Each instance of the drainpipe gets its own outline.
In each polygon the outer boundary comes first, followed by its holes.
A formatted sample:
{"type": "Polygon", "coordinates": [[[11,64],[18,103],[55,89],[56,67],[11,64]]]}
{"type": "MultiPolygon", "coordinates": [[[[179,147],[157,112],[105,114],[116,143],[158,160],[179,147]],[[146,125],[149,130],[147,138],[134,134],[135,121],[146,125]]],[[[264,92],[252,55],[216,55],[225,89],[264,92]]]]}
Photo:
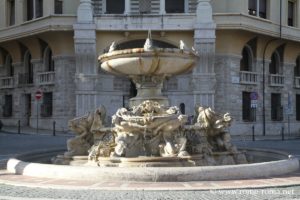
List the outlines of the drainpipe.
{"type": "Polygon", "coordinates": [[[280,40],[282,37],[282,0],[280,0],[280,40]]]}
{"type": "Polygon", "coordinates": [[[268,41],[264,49],[263,56],[263,109],[262,107],[263,115],[263,136],[267,135],[266,134],[266,120],[265,103],[265,78],[266,80],[265,73],[265,57],[266,51],[269,45],[273,42],[282,38],[282,0],[280,0],[280,33],[279,38],[272,39],[268,41]]]}

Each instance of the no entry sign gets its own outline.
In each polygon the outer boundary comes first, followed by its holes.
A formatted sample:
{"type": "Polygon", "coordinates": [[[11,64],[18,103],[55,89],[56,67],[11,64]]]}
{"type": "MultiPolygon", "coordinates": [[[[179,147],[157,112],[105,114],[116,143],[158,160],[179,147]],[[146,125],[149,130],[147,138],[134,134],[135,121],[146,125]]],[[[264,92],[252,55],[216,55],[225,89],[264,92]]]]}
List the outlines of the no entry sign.
{"type": "Polygon", "coordinates": [[[37,90],[35,94],[35,98],[36,100],[40,100],[41,99],[43,95],[41,90],[37,90]]]}

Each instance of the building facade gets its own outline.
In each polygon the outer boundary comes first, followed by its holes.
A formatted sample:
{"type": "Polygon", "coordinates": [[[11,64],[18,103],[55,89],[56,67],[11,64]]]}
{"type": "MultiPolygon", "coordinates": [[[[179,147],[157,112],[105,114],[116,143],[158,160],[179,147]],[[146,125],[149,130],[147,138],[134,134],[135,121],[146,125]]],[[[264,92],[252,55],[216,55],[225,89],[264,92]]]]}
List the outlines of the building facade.
{"type": "Polygon", "coordinates": [[[19,119],[21,124],[36,127],[38,117],[40,127],[50,129],[54,120],[59,130],[67,130],[67,120],[93,110],[100,105],[104,105],[108,112],[107,123],[119,107],[128,106],[128,100],[135,95],[134,85],[127,79],[107,74],[100,69],[97,57],[107,51],[112,42],[117,43],[117,49],[141,47],[147,35],[148,30],[152,30],[152,37],[156,46],[163,47],[178,47],[180,39],[198,51],[199,59],[193,71],[167,80],[164,86],[164,94],[170,98],[170,105],[176,105],[186,114],[192,116],[196,105],[209,106],[220,112],[230,112],[235,120],[231,129],[232,134],[249,134],[254,124],[257,134],[280,134],[282,127],[291,133],[300,133],[300,0],[282,0],[278,1],[262,0],[108,0],[2,0],[0,6],[0,118],[4,125],[16,125],[19,119]],[[43,98],[39,101],[34,99],[37,90],[43,91],[43,98]]]}

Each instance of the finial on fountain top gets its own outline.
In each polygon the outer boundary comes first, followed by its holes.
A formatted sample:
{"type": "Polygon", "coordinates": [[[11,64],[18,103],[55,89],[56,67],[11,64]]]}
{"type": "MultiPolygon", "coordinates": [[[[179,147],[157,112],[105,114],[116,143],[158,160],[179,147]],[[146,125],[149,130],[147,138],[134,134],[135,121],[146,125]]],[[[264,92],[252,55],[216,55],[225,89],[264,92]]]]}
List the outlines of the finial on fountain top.
{"type": "Polygon", "coordinates": [[[151,34],[151,30],[148,30],[148,36],[144,45],[144,50],[147,51],[154,49],[153,48],[153,46],[151,34]]]}
{"type": "Polygon", "coordinates": [[[112,42],[111,47],[110,45],[109,52],[115,51],[114,50],[116,49],[116,45],[115,42],[112,42]]]}

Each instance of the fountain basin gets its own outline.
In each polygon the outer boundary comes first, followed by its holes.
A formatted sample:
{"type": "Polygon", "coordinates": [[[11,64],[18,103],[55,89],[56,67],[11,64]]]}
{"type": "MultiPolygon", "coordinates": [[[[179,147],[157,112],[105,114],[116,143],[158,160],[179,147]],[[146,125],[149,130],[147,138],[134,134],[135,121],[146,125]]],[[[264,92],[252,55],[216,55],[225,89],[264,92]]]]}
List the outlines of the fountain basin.
{"type": "Polygon", "coordinates": [[[299,170],[299,160],[296,158],[286,153],[272,150],[252,149],[244,149],[247,157],[252,157],[254,163],[257,157],[260,162],[264,158],[271,161],[247,164],[233,165],[193,167],[103,167],[81,166],[76,166],[58,165],[35,163],[37,158],[45,158],[47,154],[49,159],[53,156],[57,154],[57,150],[50,151],[36,152],[20,155],[15,158],[10,159],[7,164],[7,170],[12,173],[34,177],[53,178],[57,178],[73,180],[113,181],[118,181],[122,182],[131,181],[156,182],[173,182],[202,181],[225,180],[229,180],[244,179],[264,177],[277,176],[293,172],[299,170]]]}
{"type": "Polygon", "coordinates": [[[101,68],[106,71],[115,75],[128,76],[144,75],[149,76],[170,76],[184,73],[189,71],[193,68],[195,61],[196,55],[193,51],[189,51],[177,49],[161,48],[154,49],[150,51],[147,51],[143,48],[135,48],[133,49],[119,50],[107,53],[103,55],[99,56],[99,60],[102,64],[101,63],[101,68]]]}

